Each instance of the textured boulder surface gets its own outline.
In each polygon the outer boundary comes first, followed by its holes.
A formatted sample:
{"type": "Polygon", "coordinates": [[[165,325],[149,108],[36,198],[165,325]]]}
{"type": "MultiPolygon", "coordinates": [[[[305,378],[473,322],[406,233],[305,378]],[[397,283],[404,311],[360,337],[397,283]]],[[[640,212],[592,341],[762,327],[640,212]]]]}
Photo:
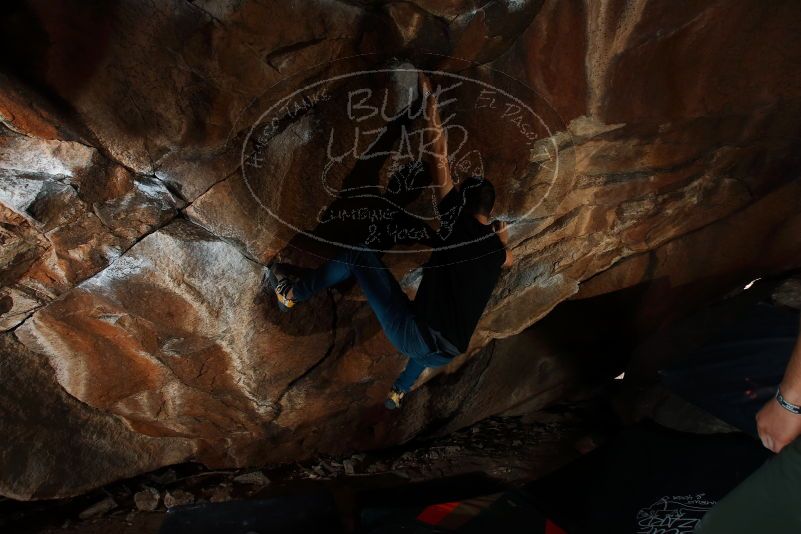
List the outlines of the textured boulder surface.
{"type": "MultiPolygon", "coordinates": [[[[9,6],[0,23],[4,50],[0,83],[0,362],[1,494],[24,499],[74,495],[109,481],[180,461],[196,460],[211,466],[259,465],[400,443],[422,432],[449,432],[490,415],[546,404],[570,386],[575,366],[555,352],[534,325],[560,303],[653,283],[711,295],[739,282],[801,265],[801,72],[801,5],[791,1],[693,2],[642,0],[389,1],[385,2],[216,0],[84,3],[29,1],[9,6]],[[511,87],[549,123],[532,147],[519,139],[501,114],[496,121],[460,108],[456,112],[485,173],[498,189],[497,213],[510,222],[516,265],[504,274],[466,354],[426,379],[397,416],[381,416],[382,399],[405,362],[391,347],[356,287],[348,286],[321,294],[291,314],[281,315],[259,291],[263,267],[277,255],[311,267],[325,254],[267,215],[259,200],[268,184],[274,206],[310,231],[324,201],[307,172],[323,165],[329,128],[350,128],[342,108],[330,105],[349,90],[348,81],[329,85],[327,97],[281,117],[281,130],[261,145],[266,166],[250,181],[243,179],[243,149],[265,110],[299,88],[355,70],[383,68],[390,56],[423,68],[465,76],[493,87],[511,87]]],[[[385,260],[413,297],[419,256],[387,253],[385,260]]],[[[389,75],[369,78],[377,90],[400,83],[389,75]]],[[[475,98],[467,84],[454,93],[461,99],[475,98]]],[[[340,186],[354,161],[334,178],[340,186]]]]}

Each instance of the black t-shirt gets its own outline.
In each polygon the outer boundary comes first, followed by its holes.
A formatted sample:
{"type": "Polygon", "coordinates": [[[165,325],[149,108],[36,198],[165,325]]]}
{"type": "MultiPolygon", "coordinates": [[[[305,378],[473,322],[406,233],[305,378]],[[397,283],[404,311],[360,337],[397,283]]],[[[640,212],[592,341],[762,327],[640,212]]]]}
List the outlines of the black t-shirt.
{"type": "Polygon", "coordinates": [[[464,202],[462,194],[455,186],[437,205],[441,226],[432,244],[434,249],[429,260],[424,266],[422,278],[414,303],[416,314],[429,326],[438,331],[462,352],[466,351],[471,337],[497,282],[506,256],[504,246],[490,225],[483,225],[471,214],[462,209],[464,202]]]}

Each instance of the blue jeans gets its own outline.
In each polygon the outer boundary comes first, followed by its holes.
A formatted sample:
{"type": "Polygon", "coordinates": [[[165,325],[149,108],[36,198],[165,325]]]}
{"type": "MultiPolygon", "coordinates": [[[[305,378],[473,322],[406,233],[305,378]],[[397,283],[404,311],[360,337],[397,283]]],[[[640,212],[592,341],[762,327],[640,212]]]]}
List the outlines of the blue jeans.
{"type": "Polygon", "coordinates": [[[305,271],[292,286],[293,299],[299,302],[307,299],[319,291],[338,284],[352,277],[358,282],[387,337],[396,349],[409,358],[409,362],[393,386],[397,391],[408,392],[425,368],[442,366],[452,361],[452,356],[436,350],[427,326],[414,314],[411,303],[391,273],[375,253],[347,249],[317,269],[305,271]]]}

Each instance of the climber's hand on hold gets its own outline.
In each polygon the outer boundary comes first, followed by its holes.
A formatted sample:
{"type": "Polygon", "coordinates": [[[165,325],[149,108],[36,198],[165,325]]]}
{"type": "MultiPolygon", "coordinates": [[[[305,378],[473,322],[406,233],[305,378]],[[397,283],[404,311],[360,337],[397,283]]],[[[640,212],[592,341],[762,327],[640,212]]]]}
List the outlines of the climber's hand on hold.
{"type": "Polygon", "coordinates": [[[493,229],[500,239],[503,244],[507,245],[509,237],[508,229],[508,225],[504,221],[496,220],[492,222],[493,229]]]}
{"type": "Polygon", "coordinates": [[[432,92],[431,82],[427,74],[419,70],[418,75],[418,79],[420,88],[423,98],[427,98],[432,92]]]}

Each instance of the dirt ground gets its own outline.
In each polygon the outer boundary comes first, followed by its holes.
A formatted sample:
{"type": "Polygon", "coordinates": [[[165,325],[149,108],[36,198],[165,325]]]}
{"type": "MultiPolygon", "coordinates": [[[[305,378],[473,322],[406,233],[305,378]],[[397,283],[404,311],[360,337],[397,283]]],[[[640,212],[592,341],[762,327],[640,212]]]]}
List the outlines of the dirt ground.
{"type": "Polygon", "coordinates": [[[209,470],[198,464],[180,464],[131,479],[120,481],[80,497],[54,501],[19,502],[8,499],[0,501],[0,528],[3,532],[100,534],[104,533],[136,534],[157,533],[169,507],[192,503],[217,502],[241,499],[260,499],[282,494],[318,490],[322,484],[334,493],[368,489],[372,486],[384,488],[475,473],[501,485],[516,485],[539,477],[567,463],[598,445],[604,436],[602,419],[585,406],[573,404],[556,406],[548,410],[518,417],[493,417],[444,437],[411,442],[401,447],[343,457],[319,457],[309,462],[270,467],[262,469],[209,470]]]}

